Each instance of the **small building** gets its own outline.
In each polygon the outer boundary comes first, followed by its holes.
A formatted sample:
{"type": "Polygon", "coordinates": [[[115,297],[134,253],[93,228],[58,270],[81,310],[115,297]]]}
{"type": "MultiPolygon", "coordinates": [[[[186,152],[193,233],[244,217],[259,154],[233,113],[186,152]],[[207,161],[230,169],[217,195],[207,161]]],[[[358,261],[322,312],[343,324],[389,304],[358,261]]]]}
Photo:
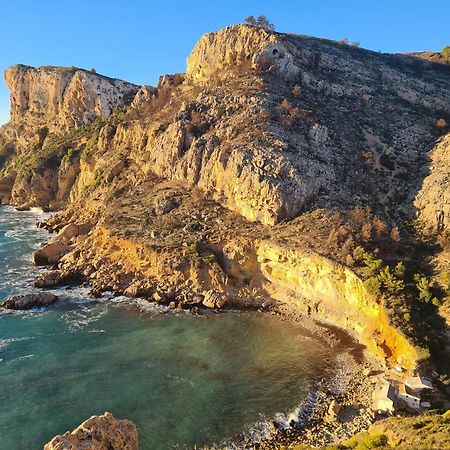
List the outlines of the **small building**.
{"type": "Polygon", "coordinates": [[[394,402],[396,395],[395,389],[393,385],[387,382],[384,382],[375,390],[374,395],[373,410],[383,412],[393,412],[395,408],[394,407],[394,402]]]}
{"type": "Polygon", "coordinates": [[[433,390],[432,382],[428,379],[423,377],[418,376],[416,377],[412,377],[407,379],[405,383],[408,387],[416,391],[421,391],[425,389],[433,390]]]}
{"type": "Polygon", "coordinates": [[[420,397],[416,395],[416,393],[409,386],[401,383],[398,387],[398,391],[397,398],[401,400],[405,403],[408,408],[415,410],[420,410],[420,397]]]}

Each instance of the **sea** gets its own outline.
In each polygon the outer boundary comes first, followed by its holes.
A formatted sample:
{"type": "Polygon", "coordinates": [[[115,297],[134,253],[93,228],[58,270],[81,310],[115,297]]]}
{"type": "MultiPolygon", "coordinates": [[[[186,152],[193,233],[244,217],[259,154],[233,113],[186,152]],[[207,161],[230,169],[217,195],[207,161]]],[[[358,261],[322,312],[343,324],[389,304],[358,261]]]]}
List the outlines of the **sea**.
{"type": "MultiPolygon", "coordinates": [[[[238,448],[241,437],[257,438],[267,433],[267,422],[274,419],[284,423],[298,418],[320,379],[328,376],[334,351],[299,325],[270,314],[232,311],[195,315],[185,312],[174,312],[147,302],[108,295],[96,300],[88,298],[86,288],[65,287],[54,290],[60,300],[50,307],[14,312],[0,310],[0,450],[39,450],[54,436],[72,430],[89,417],[109,411],[117,418],[133,420],[138,429],[140,450],[211,448],[238,448]]],[[[17,211],[7,205],[0,208],[0,301],[10,296],[33,292],[32,282],[41,269],[32,265],[32,252],[49,239],[48,232],[35,226],[47,216],[39,210],[17,211]]]]}

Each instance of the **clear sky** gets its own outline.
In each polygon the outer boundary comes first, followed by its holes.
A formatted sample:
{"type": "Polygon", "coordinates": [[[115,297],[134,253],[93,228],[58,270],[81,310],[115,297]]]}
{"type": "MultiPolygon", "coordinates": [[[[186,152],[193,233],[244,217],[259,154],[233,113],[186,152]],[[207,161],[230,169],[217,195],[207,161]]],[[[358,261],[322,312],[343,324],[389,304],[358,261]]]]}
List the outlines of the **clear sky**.
{"type": "MultiPolygon", "coordinates": [[[[450,42],[450,0],[210,0],[0,0],[1,25],[0,30],[0,69],[2,73],[8,66],[18,63],[36,66],[43,65],[77,66],[89,69],[94,68],[100,73],[140,84],[155,84],[160,74],[185,71],[185,59],[201,35],[228,25],[241,22],[246,16],[264,14],[275,24],[278,31],[298,33],[334,39],[348,38],[360,42],[362,47],[385,52],[398,52],[441,49],[450,42]]],[[[9,115],[9,95],[4,83],[0,83],[0,123],[7,122],[9,115]]]]}

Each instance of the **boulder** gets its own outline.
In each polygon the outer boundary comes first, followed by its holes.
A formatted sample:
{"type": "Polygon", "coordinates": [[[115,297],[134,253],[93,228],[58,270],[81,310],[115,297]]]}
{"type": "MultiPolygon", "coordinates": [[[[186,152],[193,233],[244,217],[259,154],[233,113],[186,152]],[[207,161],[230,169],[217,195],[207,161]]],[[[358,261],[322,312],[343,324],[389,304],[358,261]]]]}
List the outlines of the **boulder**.
{"type": "Polygon", "coordinates": [[[89,223],[81,224],[82,225],[70,223],[65,226],[59,231],[57,235],[52,238],[48,243],[53,243],[57,242],[65,244],[68,244],[72,239],[81,235],[85,235],[92,229],[93,225],[89,223]]]}
{"type": "Polygon", "coordinates": [[[58,300],[58,296],[51,293],[39,293],[35,294],[29,294],[18,296],[12,296],[7,298],[1,305],[4,309],[19,310],[27,310],[36,307],[41,307],[50,305],[54,303],[58,300]]]}
{"type": "Polygon", "coordinates": [[[33,283],[34,287],[43,288],[49,288],[63,285],[72,284],[79,284],[83,281],[84,277],[83,275],[76,272],[69,272],[58,270],[52,270],[41,273],[35,279],[33,283]]]}
{"type": "Polygon", "coordinates": [[[63,255],[69,251],[69,246],[65,244],[58,242],[52,242],[33,252],[32,258],[35,265],[51,265],[56,264],[63,255]]]}
{"type": "Polygon", "coordinates": [[[33,285],[40,288],[53,287],[60,285],[62,282],[61,272],[58,270],[51,270],[53,271],[48,271],[38,275],[35,279],[33,285]]]}
{"type": "Polygon", "coordinates": [[[205,293],[203,301],[203,305],[209,308],[215,309],[219,309],[225,306],[227,302],[227,297],[223,294],[216,291],[210,290],[205,293]]]}
{"type": "Polygon", "coordinates": [[[331,423],[339,421],[339,414],[342,406],[333,399],[329,405],[326,415],[324,417],[324,422],[329,423],[331,423]]]}
{"type": "Polygon", "coordinates": [[[93,416],[84,422],[77,428],[71,432],[67,432],[62,435],[57,436],[44,446],[44,450],[138,450],[138,434],[136,426],[130,420],[121,420],[115,419],[111,413],[106,412],[102,415],[98,416],[93,416]]]}

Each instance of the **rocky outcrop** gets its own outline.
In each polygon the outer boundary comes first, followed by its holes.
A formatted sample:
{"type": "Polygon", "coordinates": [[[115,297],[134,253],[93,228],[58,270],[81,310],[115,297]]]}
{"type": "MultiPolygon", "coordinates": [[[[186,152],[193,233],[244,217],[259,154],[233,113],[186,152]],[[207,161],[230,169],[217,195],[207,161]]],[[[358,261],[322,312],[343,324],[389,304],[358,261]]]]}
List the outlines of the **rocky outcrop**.
{"type": "Polygon", "coordinates": [[[51,131],[59,131],[90,124],[96,116],[108,116],[115,106],[125,103],[137,90],[139,86],[120,80],[106,77],[91,71],[75,68],[54,67],[48,66],[38,68],[22,65],[15,65],[5,70],[4,77],[11,94],[11,125],[40,126],[46,127],[51,131]]]}
{"type": "Polygon", "coordinates": [[[449,176],[450,158],[450,133],[441,139],[431,153],[431,170],[424,180],[420,190],[417,195],[415,201],[415,205],[418,211],[418,219],[427,231],[434,233],[444,231],[448,232],[450,223],[450,180],[449,176]]]}
{"type": "Polygon", "coordinates": [[[74,430],[55,437],[48,443],[44,446],[44,450],[138,450],[138,435],[136,427],[130,420],[116,420],[111,413],[105,412],[103,415],[91,417],[74,430]]]}
{"type": "Polygon", "coordinates": [[[258,71],[268,71],[288,80],[294,80],[299,77],[301,60],[296,61],[292,50],[292,46],[279,35],[257,27],[236,25],[211,33],[205,34],[196,45],[194,49],[187,59],[187,68],[186,75],[195,82],[206,83],[213,75],[219,77],[227,76],[235,70],[239,73],[251,69],[258,71]]]}
{"type": "Polygon", "coordinates": [[[4,309],[21,310],[26,310],[37,307],[43,307],[48,306],[54,303],[58,300],[58,296],[50,293],[38,293],[36,294],[27,294],[25,295],[8,297],[1,305],[4,309]]]}
{"type": "Polygon", "coordinates": [[[0,180],[0,204],[7,204],[9,203],[11,198],[11,194],[14,184],[17,175],[15,171],[10,171],[8,175],[1,179],[0,180]]]}
{"type": "Polygon", "coordinates": [[[207,291],[204,296],[204,298],[202,302],[203,305],[209,308],[217,309],[221,309],[222,308],[226,305],[227,301],[227,297],[223,293],[212,291],[207,291]]]}
{"type": "Polygon", "coordinates": [[[32,258],[35,265],[54,265],[71,249],[71,245],[74,244],[76,238],[86,235],[92,229],[92,224],[88,223],[77,225],[72,222],[61,229],[57,235],[53,237],[50,241],[41,248],[33,252],[32,258]]]}

